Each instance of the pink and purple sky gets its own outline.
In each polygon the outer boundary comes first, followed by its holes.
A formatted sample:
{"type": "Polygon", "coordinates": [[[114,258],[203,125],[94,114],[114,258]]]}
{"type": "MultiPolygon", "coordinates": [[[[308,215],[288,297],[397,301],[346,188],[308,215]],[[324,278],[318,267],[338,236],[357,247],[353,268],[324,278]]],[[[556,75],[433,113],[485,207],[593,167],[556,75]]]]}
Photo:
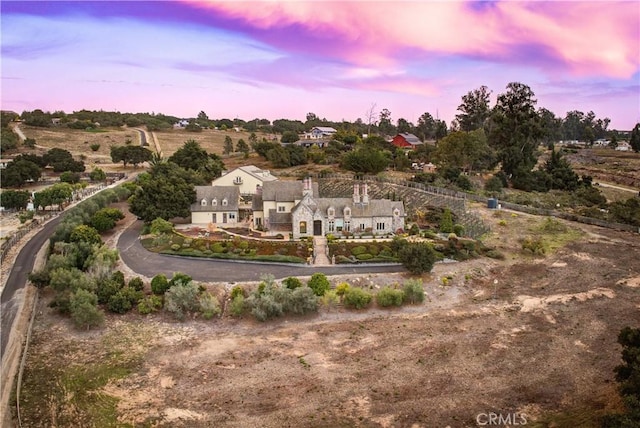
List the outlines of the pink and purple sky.
{"type": "Polygon", "coordinates": [[[594,111],[597,117],[610,117],[612,129],[631,129],[640,119],[640,3],[636,1],[492,1],[488,2],[460,1],[239,1],[229,2],[207,1],[1,1],[1,109],[20,111],[33,109],[75,111],[83,108],[137,112],[157,112],[183,117],[195,117],[202,109],[212,118],[304,119],[309,111],[333,121],[364,119],[373,102],[377,110],[390,109],[393,122],[402,117],[414,123],[426,111],[450,123],[464,94],[485,84],[493,91],[493,100],[512,80],[528,84],[535,93],[540,107],[547,108],[563,118],[568,110],[594,111]]]}

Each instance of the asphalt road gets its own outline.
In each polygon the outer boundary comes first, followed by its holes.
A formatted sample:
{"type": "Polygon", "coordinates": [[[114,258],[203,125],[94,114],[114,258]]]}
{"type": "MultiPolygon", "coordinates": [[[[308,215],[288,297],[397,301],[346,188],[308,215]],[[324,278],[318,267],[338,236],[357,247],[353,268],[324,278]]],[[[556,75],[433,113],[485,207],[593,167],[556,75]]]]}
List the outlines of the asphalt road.
{"type": "Polygon", "coordinates": [[[136,130],[140,133],[141,145],[142,146],[146,146],[148,145],[147,141],[146,134],[143,130],[138,129],[136,130]]]}
{"type": "Polygon", "coordinates": [[[7,280],[0,299],[1,321],[1,343],[0,358],[3,356],[18,309],[18,303],[13,298],[17,291],[25,287],[28,276],[32,271],[37,253],[47,241],[52,233],[60,222],[63,216],[61,215],[51,220],[24,245],[18,254],[7,280]]]}
{"type": "Polygon", "coordinates": [[[403,267],[398,265],[373,266],[369,265],[343,266],[315,266],[256,262],[245,262],[210,259],[188,258],[154,253],[146,250],[138,238],[143,221],[137,221],[122,233],[117,244],[120,256],[126,265],[139,274],[149,277],[162,273],[170,277],[176,272],[183,272],[189,274],[195,281],[210,282],[224,282],[257,281],[264,274],[271,274],[277,279],[285,278],[291,276],[309,276],[319,271],[327,275],[378,273],[405,271],[403,267]]]}

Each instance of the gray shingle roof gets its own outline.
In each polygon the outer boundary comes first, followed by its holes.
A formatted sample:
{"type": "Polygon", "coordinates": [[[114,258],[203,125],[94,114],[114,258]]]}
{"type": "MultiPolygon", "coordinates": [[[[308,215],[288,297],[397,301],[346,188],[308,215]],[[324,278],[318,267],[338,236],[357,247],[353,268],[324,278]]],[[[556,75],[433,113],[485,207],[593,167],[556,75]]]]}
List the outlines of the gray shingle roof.
{"type": "Polygon", "coordinates": [[[408,133],[400,133],[399,135],[403,137],[408,143],[414,145],[419,144],[423,144],[421,140],[419,138],[412,134],[408,133]]]}
{"type": "MultiPolygon", "coordinates": [[[[277,181],[275,182],[265,182],[262,191],[262,200],[265,201],[288,202],[292,202],[296,200],[301,200],[303,196],[303,181],[277,181]]],[[[318,184],[313,181],[312,186],[314,195],[318,196],[318,184]]]]}
{"type": "MultiPolygon", "coordinates": [[[[355,204],[352,198],[313,198],[313,202],[309,205],[313,209],[317,208],[326,217],[329,208],[332,207],[336,210],[335,213],[338,218],[343,217],[343,209],[348,206],[351,210],[351,218],[365,217],[392,216],[395,208],[399,209],[399,215],[404,217],[404,204],[400,201],[393,201],[386,199],[371,199],[368,204],[355,204]],[[315,206],[312,205],[315,201],[315,206]]],[[[293,209],[295,210],[301,208],[302,202],[293,209]]]]}
{"type": "Polygon", "coordinates": [[[238,186],[196,186],[196,202],[191,205],[191,211],[196,212],[237,211],[240,194],[238,186]],[[212,202],[213,198],[217,200],[217,205],[213,206],[212,202]],[[206,204],[204,207],[201,202],[204,198],[206,200],[206,204]],[[223,199],[227,199],[227,205],[223,206],[223,199]]]}

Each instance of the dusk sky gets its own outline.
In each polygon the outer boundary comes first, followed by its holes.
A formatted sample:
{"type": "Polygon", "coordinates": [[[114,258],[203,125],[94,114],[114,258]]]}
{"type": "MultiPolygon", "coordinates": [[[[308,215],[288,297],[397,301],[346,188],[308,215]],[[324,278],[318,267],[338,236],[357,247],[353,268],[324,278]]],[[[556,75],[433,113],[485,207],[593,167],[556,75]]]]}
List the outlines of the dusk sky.
{"type": "Polygon", "coordinates": [[[182,117],[195,117],[202,109],[212,118],[304,119],[308,111],[333,121],[364,119],[373,102],[377,110],[390,109],[393,122],[402,117],[414,123],[426,111],[450,123],[464,94],[485,84],[493,91],[492,104],[509,82],[516,81],[529,85],[538,99],[537,107],[545,107],[563,118],[569,110],[594,111],[597,117],[610,117],[610,129],[631,129],[640,119],[640,2],[582,1],[528,2],[518,1],[469,2],[393,1],[265,1],[253,2],[181,1],[15,2],[1,1],[1,108],[18,112],[35,109],[72,111],[84,108],[136,112],[156,112],[182,117]]]}

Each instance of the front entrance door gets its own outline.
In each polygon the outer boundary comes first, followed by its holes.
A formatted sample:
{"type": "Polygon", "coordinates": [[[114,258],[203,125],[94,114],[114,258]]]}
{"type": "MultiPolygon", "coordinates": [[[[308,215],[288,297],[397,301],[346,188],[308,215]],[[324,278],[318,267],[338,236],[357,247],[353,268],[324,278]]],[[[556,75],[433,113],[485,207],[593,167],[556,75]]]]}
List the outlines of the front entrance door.
{"type": "Polygon", "coordinates": [[[320,220],[315,220],[313,224],[313,229],[315,237],[316,236],[321,236],[322,234],[322,221],[320,220]]]}
{"type": "Polygon", "coordinates": [[[227,213],[223,213],[223,223],[227,223],[227,213]]]}

